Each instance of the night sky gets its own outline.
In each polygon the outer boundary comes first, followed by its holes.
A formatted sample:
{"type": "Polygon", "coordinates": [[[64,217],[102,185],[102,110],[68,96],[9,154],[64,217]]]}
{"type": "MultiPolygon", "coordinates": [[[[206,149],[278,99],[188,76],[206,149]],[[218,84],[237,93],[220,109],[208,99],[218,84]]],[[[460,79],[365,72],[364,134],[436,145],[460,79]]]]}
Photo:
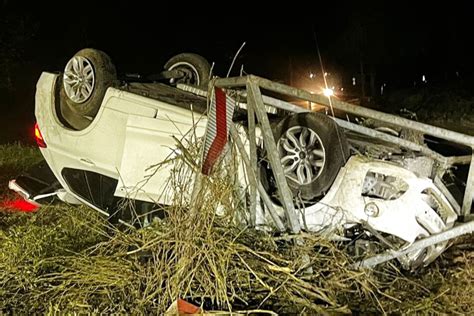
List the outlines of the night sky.
{"type": "MultiPolygon", "coordinates": [[[[343,85],[359,74],[363,63],[365,73],[374,73],[378,85],[385,83],[394,88],[410,87],[425,75],[429,83],[440,83],[472,78],[474,68],[472,12],[465,3],[422,4],[374,1],[332,2],[326,5],[290,2],[279,4],[272,3],[256,11],[257,2],[222,2],[214,4],[154,1],[92,1],[32,2],[0,0],[0,74],[3,80],[0,84],[0,107],[5,121],[32,120],[34,108],[34,87],[41,71],[60,71],[73,54],[84,47],[97,48],[109,53],[119,73],[158,73],[170,57],[180,52],[194,52],[202,55],[215,64],[215,74],[225,76],[235,53],[242,44],[246,42],[231,75],[238,75],[242,64],[245,72],[296,85],[311,73],[321,72],[317,47],[319,47],[325,70],[338,75],[343,85]]],[[[20,129],[18,138],[24,137],[20,129]]]]}

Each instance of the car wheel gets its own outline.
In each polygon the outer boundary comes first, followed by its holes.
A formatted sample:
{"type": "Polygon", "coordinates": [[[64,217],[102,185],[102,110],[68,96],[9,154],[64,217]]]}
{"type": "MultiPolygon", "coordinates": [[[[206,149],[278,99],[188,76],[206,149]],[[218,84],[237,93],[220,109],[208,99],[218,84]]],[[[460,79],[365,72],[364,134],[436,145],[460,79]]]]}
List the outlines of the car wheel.
{"type": "Polygon", "coordinates": [[[170,79],[170,83],[173,84],[181,83],[199,86],[206,87],[210,79],[211,73],[210,75],[211,69],[209,62],[203,57],[199,55],[191,53],[183,53],[175,56],[168,60],[164,66],[165,70],[177,70],[181,72],[182,76],[178,78],[174,78],[170,79]]]}
{"type": "Polygon", "coordinates": [[[313,201],[325,194],[332,184],[340,169],[345,163],[349,155],[349,147],[343,130],[331,119],[324,114],[316,113],[299,113],[288,117],[278,123],[274,131],[274,135],[281,163],[289,186],[294,196],[300,198],[304,201],[313,201]]]}
{"type": "Polygon", "coordinates": [[[108,88],[117,82],[116,70],[109,56],[105,53],[99,50],[87,48],[79,51],[69,60],[65,67],[62,78],[62,83],[60,89],[60,108],[61,114],[65,121],[71,125],[74,129],[82,129],[88,126],[98,112],[104,96],[108,88]]]}

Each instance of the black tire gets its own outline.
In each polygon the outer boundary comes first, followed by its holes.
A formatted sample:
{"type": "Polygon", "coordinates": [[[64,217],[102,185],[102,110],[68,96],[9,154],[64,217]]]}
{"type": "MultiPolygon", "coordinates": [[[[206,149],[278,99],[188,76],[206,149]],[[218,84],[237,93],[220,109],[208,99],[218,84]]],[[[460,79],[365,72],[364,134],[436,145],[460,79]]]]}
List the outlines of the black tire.
{"type": "MultiPolygon", "coordinates": [[[[318,174],[313,177],[309,177],[308,183],[302,184],[298,182],[286,173],[287,182],[294,196],[297,200],[300,198],[306,202],[310,202],[318,200],[327,192],[334,181],[341,167],[343,167],[349,156],[349,147],[344,132],[334,121],[324,114],[311,112],[313,113],[302,113],[294,114],[284,119],[278,123],[274,129],[274,136],[281,160],[283,158],[282,154],[285,150],[282,145],[286,138],[287,132],[303,127],[307,129],[306,133],[314,133],[320,138],[315,141],[314,145],[305,146],[305,151],[309,162],[311,160],[310,156],[316,157],[312,150],[322,151],[324,158],[319,157],[319,163],[323,159],[323,165],[319,167],[318,174]]],[[[311,163],[313,167],[317,164],[314,159],[311,163]]]]}
{"type": "MultiPolygon", "coordinates": [[[[76,113],[71,110],[69,106],[65,105],[66,101],[65,96],[62,95],[62,89],[60,89],[59,100],[59,107],[60,115],[58,115],[61,122],[66,126],[72,129],[77,130],[82,130],[89,126],[93,119],[76,113]]],[[[60,80],[60,84],[62,85],[62,80],[60,80]]]]}
{"type": "Polygon", "coordinates": [[[117,84],[117,76],[115,67],[107,54],[99,50],[87,48],[81,50],[74,55],[73,58],[78,56],[86,59],[91,64],[95,78],[92,87],[92,93],[83,101],[78,102],[72,99],[68,94],[65,87],[65,75],[63,74],[60,90],[60,109],[61,115],[65,121],[75,129],[83,129],[91,123],[99,110],[105,94],[108,88],[117,84]]]}
{"type": "Polygon", "coordinates": [[[208,61],[203,57],[197,54],[191,53],[183,53],[174,56],[167,61],[164,66],[165,70],[179,70],[183,71],[186,75],[182,78],[175,79],[171,79],[170,82],[172,84],[182,83],[194,85],[202,87],[207,87],[209,81],[211,76],[210,71],[211,71],[211,67],[208,61]]]}

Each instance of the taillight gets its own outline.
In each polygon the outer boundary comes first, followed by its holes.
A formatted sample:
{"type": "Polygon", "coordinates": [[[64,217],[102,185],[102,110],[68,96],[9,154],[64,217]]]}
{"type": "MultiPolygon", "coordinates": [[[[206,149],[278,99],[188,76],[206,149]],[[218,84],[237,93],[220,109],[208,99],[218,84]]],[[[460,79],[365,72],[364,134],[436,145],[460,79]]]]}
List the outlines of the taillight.
{"type": "Polygon", "coordinates": [[[38,146],[42,148],[46,148],[47,146],[44,140],[38,125],[39,124],[35,123],[34,134],[35,132],[35,139],[37,143],[38,146]]]}

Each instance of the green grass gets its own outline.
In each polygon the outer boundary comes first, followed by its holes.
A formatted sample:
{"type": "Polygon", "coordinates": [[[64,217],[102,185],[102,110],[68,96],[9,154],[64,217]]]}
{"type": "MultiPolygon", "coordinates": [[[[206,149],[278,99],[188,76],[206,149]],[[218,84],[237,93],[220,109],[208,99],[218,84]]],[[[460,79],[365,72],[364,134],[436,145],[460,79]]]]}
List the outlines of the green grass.
{"type": "MultiPolygon", "coordinates": [[[[281,313],[300,312],[311,314],[344,314],[348,313],[373,314],[472,314],[474,303],[474,256],[472,236],[462,238],[432,265],[416,274],[404,274],[389,265],[373,271],[364,272],[347,269],[351,261],[344,252],[331,243],[311,235],[303,235],[301,244],[296,246],[282,239],[234,225],[230,219],[236,210],[235,198],[225,177],[216,177],[205,183],[208,189],[194,205],[182,204],[167,210],[169,219],[154,223],[150,228],[123,230],[113,227],[97,212],[86,207],[75,207],[62,204],[41,207],[37,213],[16,213],[0,208],[0,312],[20,314],[43,313],[91,313],[162,314],[172,301],[180,297],[220,310],[270,309],[281,313]],[[214,211],[217,204],[224,206],[225,216],[217,218],[214,211]],[[304,274],[308,257],[314,275],[304,274]]],[[[38,149],[15,144],[0,147],[0,166],[3,170],[2,179],[8,180],[41,158],[38,149]]],[[[180,173],[176,172],[173,185],[188,185],[179,182],[180,173]]],[[[2,180],[0,191],[6,197],[6,182],[2,180]]]]}
{"type": "Polygon", "coordinates": [[[9,180],[13,178],[22,172],[26,171],[29,167],[40,161],[42,158],[40,151],[37,147],[23,145],[19,143],[13,143],[15,144],[4,145],[0,145],[0,194],[8,194],[8,189],[7,185],[9,180]]]}
{"type": "Polygon", "coordinates": [[[35,163],[39,161],[42,157],[40,151],[37,147],[24,145],[20,143],[13,143],[15,144],[0,145],[0,166],[5,167],[11,168],[11,171],[24,170],[31,166],[35,163]]]}

